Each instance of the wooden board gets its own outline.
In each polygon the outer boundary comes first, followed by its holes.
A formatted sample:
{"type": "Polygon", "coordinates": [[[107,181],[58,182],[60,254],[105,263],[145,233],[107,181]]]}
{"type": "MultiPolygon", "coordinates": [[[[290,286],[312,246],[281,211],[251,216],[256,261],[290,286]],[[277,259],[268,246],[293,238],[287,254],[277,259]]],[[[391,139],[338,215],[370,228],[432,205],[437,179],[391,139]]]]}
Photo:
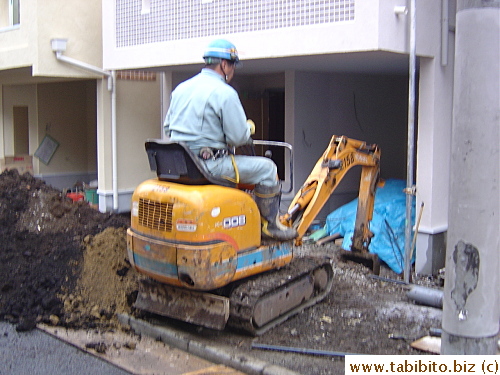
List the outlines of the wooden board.
{"type": "Polygon", "coordinates": [[[430,336],[425,336],[411,343],[411,347],[424,351],[436,354],[440,354],[441,344],[441,339],[440,337],[430,336]]]}
{"type": "Polygon", "coordinates": [[[92,355],[99,357],[133,374],[142,375],[174,375],[209,374],[244,375],[240,372],[222,365],[217,365],[198,357],[170,346],[146,336],[141,337],[120,331],[110,332],[99,332],[95,330],[73,330],[39,324],[37,328],[92,355]]]}

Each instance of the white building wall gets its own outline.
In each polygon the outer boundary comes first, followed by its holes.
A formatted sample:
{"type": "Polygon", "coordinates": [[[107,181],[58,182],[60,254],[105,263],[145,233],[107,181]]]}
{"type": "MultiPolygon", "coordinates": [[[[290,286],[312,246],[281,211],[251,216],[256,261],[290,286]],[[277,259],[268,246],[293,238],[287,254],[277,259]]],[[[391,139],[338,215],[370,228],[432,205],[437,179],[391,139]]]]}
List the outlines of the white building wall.
{"type": "MultiPolygon", "coordinates": [[[[34,145],[33,153],[46,135],[53,137],[59,144],[49,164],[39,163],[38,174],[43,175],[55,175],[67,172],[80,173],[95,172],[95,164],[88,165],[87,149],[89,131],[87,127],[94,131],[92,137],[95,138],[95,120],[90,116],[91,122],[87,121],[87,97],[88,93],[85,82],[76,81],[70,82],[45,83],[37,85],[37,109],[36,113],[38,126],[37,136],[38,142],[34,145]]],[[[95,110],[95,101],[90,106],[95,110]]],[[[93,82],[88,83],[93,86],[93,82]]],[[[91,95],[94,99],[96,95],[91,95]]],[[[74,187],[70,184],[69,188],[74,187]]]]}
{"type": "Polygon", "coordinates": [[[36,49],[33,48],[36,34],[36,8],[31,5],[29,1],[20,1],[20,11],[22,15],[22,24],[14,27],[7,27],[0,30],[0,45],[2,47],[0,51],[0,70],[27,66],[31,66],[36,57],[36,49]]]}
{"type": "Polygon", "coordinates": [[[103,2],[103,19],[107,20],[103,26],[104,68],[109,69],[124,69],[194,64],[201,63],[201,53],[209,41],[216,37],[226,37],[237,45],[243,59],[248,60],[266,58],[360,51],[386,50],[404,52],[406,47],[406,18],[394,15],[394,6],[399,4],[394,0],[371,1],[367,2],[352,0],[322,0],[315,2],[244,0],[229,1],[225,0],[204,3],[198,1],[166,2],[151,0],[149,12],[143,10],[140,1],[122,1],[116,8],[114,2],[103,2]],[[381,34],[381,27],[386,31],[381,34]]]}
{"type": "MultiPolygon", "coordinates": [[[[455,3],[450,1],[448,10],[442,8],[438,14],[426,13],[434,26],[433,34],[440,39],[436,42],[427,44],[433,48],[432,54],[434,58],[421,58],[419,74],[418,130],[416,154],[416,217],[421,216],[416,243],[416,253],[415,270],[417,274],[437,274],[440,268],[444,268],[446,244],[446,232],[448,228],[448,204],[450,169],[452,113],[454,78],[454,67],[455,39],[453,30],[455,22],[455,3]],[[445,34],[439,33],[438,25],[445,34]]],[[[428,31],[422,30],[423,35],[427,35],[428,31]]]]}
{"type": "MultiPolygon", "coordinates": [[[[144,145],[147,138],[161,138],[161,105],[160,101],[161,93],[161,79],[157,74],[154,80],[131,80],[117,79],[116,84],[117,111],[116,126],[116,148],[117,157],[116,184],[118,192],[118,212],[126,212],[130,210],[131,195],[139,183],[156,175],[150,171],[147,155],[144,145]]],[[[114,190],[112,165],[113,151],[109,111],[111,95],[106,86],[102,84],[98,88],[98,96],[103,104],[98,110],[98,140],[99,186],[98,193],[100,197],[99,206],[101,211],[114,211],[114,190]]]]}
{"type": "Polygon", "coordinates": [[[84,61],[89,64],[102,66],[102,35],[101,0],[87,0],[83,2],[78,0],[67,0],[62,2],[55,0],[26,0],[20,2],[20,24],[14,28],[0,30],[0,70],[31,66],[33,70],[32,75],[38,76],[91,77],[88,72],[70,67],[57,61],[52,51],[50,42],[52,38],[63,38],[68,39],[67,53],[74,58],[84,61]]]}
{"type": "Polygon", "coordinates": [[[344,74],[332,74],[330,80],[331,89],[329,95],[331,102],[329,106],[331,127],[337,135],[342,135],[372,143],[378,144],[381,149],[381,178],[391,178],[406,179],[406,145],[407,123],[407,80],[406,76],[390,75],[344,74]]]}
{"type": "MultiPolygon", "coordinates": [[[[90,77],[95,76],[88,72],[57,61],[54,57],[50,42],[54,38],[64,38],[68,39],[66,54],[73,58],[98,67],[102,67],[102,18],[98,17],[101,10],[101,0],[67,0],[62,2],[55,0],[36,1],[37,20],[45,20],[37,23],[35,47],[37,51],[36,59],[33,65],[33,75],[39,75],[73,77],[90,77]]],[[[24,20],[21,27],[25,27],[24,20]]]]}
{"type": "Polygon", "coordinates": [[[120,183],[123,188],[132,190],[136,188],[138,179],[143,180],[156,176],[150,170],[144,143],[149,138],[162,138],[161,121],[161,113],[159,97],[160,87],[160,80],[158,75],[154,81],[136,81],[118,80],[118,87],[117,98],[119,102],[119,107],[117,137],[119,147],[118,160],[118,175],[121,176],[120,183]]]}
{"type": "Polygon", "coordinates": [[[294,139],[295,168],[294,175],[294,186],[299,189],[326,148],[329,143],[330,126],[331,120],[329,115],[329,111],[324,111],[329,107],[330,103],[329,91],[330,87],[328,75],[316,73],[295,72],[295,97],[294,110],[295,114],[294,139]]]}

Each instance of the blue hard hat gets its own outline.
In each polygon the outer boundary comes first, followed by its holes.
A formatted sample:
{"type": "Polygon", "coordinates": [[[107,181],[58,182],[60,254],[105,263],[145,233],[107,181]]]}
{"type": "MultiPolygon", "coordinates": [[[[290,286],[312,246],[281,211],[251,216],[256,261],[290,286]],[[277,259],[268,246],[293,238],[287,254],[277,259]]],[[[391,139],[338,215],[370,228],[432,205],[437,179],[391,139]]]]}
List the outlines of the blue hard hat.
{"type": "Polygon", "coordinates": [[[235,46],[227,40],[221,39],[216,39],[209,44],[206,49],[204,53],[203,58],[206,60],[210,58],[215,58],[228,60],[238,64],[239,60],[238,53],[235,46]]]}

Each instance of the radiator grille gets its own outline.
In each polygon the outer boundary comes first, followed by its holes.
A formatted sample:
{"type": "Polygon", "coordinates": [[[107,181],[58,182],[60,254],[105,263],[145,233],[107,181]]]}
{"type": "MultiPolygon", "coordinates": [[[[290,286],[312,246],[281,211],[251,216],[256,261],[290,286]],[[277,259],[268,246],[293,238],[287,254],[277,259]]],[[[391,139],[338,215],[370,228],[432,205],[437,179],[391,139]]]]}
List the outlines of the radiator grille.
{"type": "Polygon", "coordinates": [[[300,26],[338,22],[353,21],[355,14],[355,0],[201,0],[116,0],[116,47],[122,47],[152,43],[242,32],[249,32],[300,26]]]}
{"type": "Polygon", "coordinates": [[[172,230],[172,217],[173,203],[164,203],[141,198],[139,201],[139,224],[143,226],[151,229],[169,232],[173,231],[172,230]]]}

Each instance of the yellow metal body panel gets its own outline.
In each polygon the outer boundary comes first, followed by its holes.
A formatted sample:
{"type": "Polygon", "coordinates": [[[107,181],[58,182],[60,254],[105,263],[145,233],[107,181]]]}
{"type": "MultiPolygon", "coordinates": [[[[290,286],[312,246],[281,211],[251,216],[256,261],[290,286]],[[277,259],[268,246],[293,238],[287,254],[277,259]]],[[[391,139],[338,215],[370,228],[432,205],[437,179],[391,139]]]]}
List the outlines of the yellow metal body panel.
{"type": "Polygon", "coordinates": [[[177,247],[173,244],[169,245],[163,241],[140,235],[129,228],[127,231],[127,248],[129,260],[134,267],[143,274],[147,275],[156,280],[172,285],[182,286],[182,284],[178,279],[178,274],[176,269],[177,255],[177,247]]]}
{"type": "Polygon", "coordinates": [[[292,244],[289,240],[288,242],[278,242],[262,246],[254,250],[238,254],[238,263],[234,280],[238,280],[267,271],[281,268],[291,262],[293,255],[293,248],[292,244]]]}
{"type": "Polygon", "coordinates": [[[260,246],[260,214],[258,208],[250,195],[240,190],[216,185],[184,185],[152,179],[144,182],[138,186],[132,197],[131,228],[145,235],[163,239],[167,238],[174,241],[203,242],[220,239],[233,243],[236,250],[260,246]],[[163,207],[172,212],[160,217],[164,213],[156,212],[163,207]],[[144,208],[147,212],[140,212],[142,199],[144,208]],[[171,225],[170,230],[164,230],[167,225],[171,225]],[[139,220],[142,213],[143,221],[139,220]],[[164,222],[172,219],[171,223],[164,222]]]}
{"type": "MultiPolygon", "coordinates": [[[[132,200],[131,227],[128,231],[128,246],[129,258],[137,270],[161,282],[198,290],[210,290],[226,285],[234,279],[240,253],[252,252],[260,246],[260,214],[258,208],[250,195],[240,190],[216,185],[183,185],[154,179],[143,182],[135,191],[132,200]]],[[[263,268],[255,263],[258,269],[254,273],[262,272],[270,267],[263,268]]]]}

